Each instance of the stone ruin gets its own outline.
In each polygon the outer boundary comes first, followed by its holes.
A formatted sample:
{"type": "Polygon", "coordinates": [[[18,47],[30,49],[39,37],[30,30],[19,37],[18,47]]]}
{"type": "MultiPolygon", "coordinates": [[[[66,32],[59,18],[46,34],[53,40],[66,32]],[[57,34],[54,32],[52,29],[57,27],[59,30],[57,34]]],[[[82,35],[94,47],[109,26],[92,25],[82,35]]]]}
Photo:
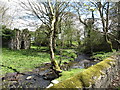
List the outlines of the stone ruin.
{"type": "Polygon", "coordinates": [[[14,29],[14,35],[11,40],[9,46],[11,49],[16,50],[25,49],[29,49],[30,47],[31,40],[31,36],[28,29],[25,29],[21,31],[17,29],[14,29]]]}

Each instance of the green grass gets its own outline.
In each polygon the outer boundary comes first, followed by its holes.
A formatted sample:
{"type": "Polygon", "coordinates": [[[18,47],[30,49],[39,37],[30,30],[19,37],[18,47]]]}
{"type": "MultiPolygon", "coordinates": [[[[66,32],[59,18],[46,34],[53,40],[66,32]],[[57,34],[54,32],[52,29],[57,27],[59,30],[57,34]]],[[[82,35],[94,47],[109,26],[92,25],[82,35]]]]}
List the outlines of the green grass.
{"type": "MultiPolygon", "coordinates": [[[[49,58],[49,54],[45,52],[41,52],[38,50],[33,49],[27,50],[12,50],[5,48],[3,48],[2,51],[2,59],[1,64],[8,67],[13,67],[11,68],[15,69],[20,72],[27,71],[29,71],[36,67],[41,65],[42,63],[46,62],[50,62],[49,58]]],[[[14,72],[14,71],[5,67],[0,67],[2,68],[1,71],[2,69],[2,74],[8,73],[10,72],[14,72]]]]}
{"type": "Polygon", "coordinates": [[[71,77],[72,77],[80,72],[84,71],[86,69],[72,69],[68,71],[63,71],[62,74],[63,75],[55,80],[58,80],[60,82],[61,82],[71,77]]]}
{"type": "Polygon", "coordinates": [[[64,64],[62,63],[72,61],[78,56],[75,54],[75,50],[73,49],[61,49],[61,51],[60,55],[56,55],[56,60],[60,60],[61,58],[62,62],[61,64],[64,64]]]}
{"type": "Polygon", "coordinates": [[[108,57],[114,55],[120,55],[120,52],[116,52],[116,50],[113,50],[113,52],[106,52],[108,53],[104,52],[99,52],[93,53],[95,54],[91,57],[93,58],[101,60],[103,60],[108,57]]]}
{"type": "Polygon", "coordinates": [[[39,47],[37,46],[31,46],[32,49],[43,50],[48,50],[48,47],[47,47],[43,46],[45,47],[41,46],[39,47]]]}
{"type": "Polygon", "coordinates": [[[78,46],[78,42],[77,41],[73,41],[72,43],[74,46],[78,46]]]}
{"type": "MultiPolygon", "coordinates": [[[[13,67],[11,68],[15,69],[20,72],[30,71],[36,67],[39,67],[42,63],[49,62],[50,62],[50,56],[48,52],[48,48],[46,47],[40,47],[39,50],[36,46],[32,46],[31,49],[27,50],[11,50],[7,48],[2,48],[2,61],[1,59],[0,64],[4,65],[5,66],[7,67],[1,67],[0,71],[1,70],[2,71],[1,75],[5,75],[6,73],[15,72],[11,69],[6,68],[8,67],[13,67]]],[[[62,62],[69,62],[69,60],[75,60],[71,57],[77,56],[75,55],[74,54],[74,50],[66,49],[64,49],[63,52],[67,52],[66,56],[64,57],[60,57],[59,55],[55,55],[55,59],[59,62],[60,59],[62,59],[62,62]]],[[[1,54],[0,56],[1,58],[1,54]]]]}

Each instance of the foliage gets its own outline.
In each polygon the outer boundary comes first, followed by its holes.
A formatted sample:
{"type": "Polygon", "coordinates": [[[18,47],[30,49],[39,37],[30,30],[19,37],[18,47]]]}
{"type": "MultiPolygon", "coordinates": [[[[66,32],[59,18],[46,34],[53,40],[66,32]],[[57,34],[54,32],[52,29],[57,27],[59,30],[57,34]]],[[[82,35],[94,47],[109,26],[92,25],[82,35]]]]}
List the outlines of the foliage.
{"type": "Polygon", "coordinates": [[[47,31],[47,30],[46,26],[42,25],[35,31],[35,33],[34,38],[35,36],[35,41],[34,42],[36,46],[48,46],[49,40],[48,42],[49,39],[46,33],[47,31]]]}
{"type": "Polygon", "coordinates": [[[99,52],[93,53],[92,59],[93,58],[97,59],[102,60],[110,56],[115,55],[120,55],[120,53],[118,52],[115,51],[117,50],[113,50],[113,52],[99,52]]]}
{"type": "Polygon", "coordinates": [[[74,22],[74,17],[76,17],[76,14],[73,13],[69,11],[65,11],[67,12],[64,12],[64,15],[61,21],[61,25],[60,30],[61,30],[58,36],[57,40],[57,44],[59,47],[62,46],[62,48],[71,48],[72,46],[76,46],[76,43],[77,39],[76,41],[77,36],[76,38],[77,32],[78,31],[75,27],[74,22]]]}
{"type": "Polygon", "coordinates": [[[87,53],[94,52],[105,51],[103,52],[108,51],[109,48],[105,46],[108,46],[105,44],[107,44],[104,40],[104,36],[102,35],[104,34],[98,33],[98,31],[92,30],[90,34],[90,38],[86,37],[82,42],[80,46],[78,48],[79,52],[87,53]]]}
{"type": "Polygon", "coordinates": [[[78,56],[74,53],[76,52],[72,49],[63,49],[64,51],[60,54],[63,56],[69,57],[70,58],[74,58],[74,59],[78,56]]]}
{"type": "Polygon", "coordinates": [[[60,50],[61,53],[60,52],[57,56],[56,54],[56,58],[59,62],[61,60],[62,61],[61,64],[63,64],[65,62],[69,62],[74,60],[77,56],[77,55],[74,49],[61,49],[61,52],[60,50]]]}
{"type": "Polygon", "coordinates": [[[0,29],[2,32],[2,44],[4,45],[8,45],[5,43],[7,43],[14,37],[15,33],[15,32],[8,28],[5,28],[7,27],[3,25],[1,29],[0,29]]]}

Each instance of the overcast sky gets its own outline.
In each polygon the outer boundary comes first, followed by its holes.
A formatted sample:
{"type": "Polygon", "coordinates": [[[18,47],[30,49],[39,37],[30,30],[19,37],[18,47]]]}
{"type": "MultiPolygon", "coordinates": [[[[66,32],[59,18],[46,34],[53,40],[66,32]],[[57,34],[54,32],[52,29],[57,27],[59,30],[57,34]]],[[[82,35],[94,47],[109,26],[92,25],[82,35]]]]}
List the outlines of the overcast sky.
{"type": "Polygon", "coordinates": [[[31,13],[27,11],[22,8],[19,4],[20,1],[24,1],[24,2],[27,0],[1,0],[0,2],[3,2],[1,3],[7,5],[5,6],[9,8],[7,12],[8,15],[12,16],[13,21],[12,22],[12,26],[11,24],[12,29],[17,28],[19,28],[21,30],[27,28],[31,31],[34,31],[37,27],[37,26],[41,24],[41,21],[35,17],[31,15],[25,14],[28,13],[30,14],[31,13]]]}
{"type": "Polygon", "coordinates": [[[23,29],[27,28],[32,31],[34,31],[37,27],[37,26],[41,24],[41,21],[35,17],[33,16],[27,16],[29,15],[25,13],[32,13],[30,12],[29,12],[24,9],[20,6],[19,2],[22,1],[26,3],[27,3],[27,0],[1,0],[3,4],[4,3],[8,8],[9,6],[9,10],[7,12],[8,15],[12,16],[13,21],[12,22],[12,26],[11,24],[12,29],[16,28],[23,29]]]}
{"type": "MultiPolygon", "coordinates": [[[[27,28],[31,31],[35,31],[35,30],[41,23],[41,21],[35,17],[31,15],[27,16],[29,15],[25,13],[29,13],[29,14],[32,12],[29,12],[24,9],[20,6],[19,2],[22,1],[26,3],[27,3],[27,0],[0,0],[0,3],[1,1],[3,5],[4,3],[9,9],[7,12],[8,15],[12,16],[13,21],[12,22],[12,26],[11,24],[12,29],[17,28],[19,28],[21,30],[27,28]]],[[[90,17],[91,17],[91,13],[90,15],[87,16],[90,17]]],[[[97,15],[94,17],[98,17],[98,13],[97,15]]],[[[83,19],[85,17],[87,17],[83,15],[83,19]]],[[[37,0],[33,0],[35,1],[37,0]]]]}

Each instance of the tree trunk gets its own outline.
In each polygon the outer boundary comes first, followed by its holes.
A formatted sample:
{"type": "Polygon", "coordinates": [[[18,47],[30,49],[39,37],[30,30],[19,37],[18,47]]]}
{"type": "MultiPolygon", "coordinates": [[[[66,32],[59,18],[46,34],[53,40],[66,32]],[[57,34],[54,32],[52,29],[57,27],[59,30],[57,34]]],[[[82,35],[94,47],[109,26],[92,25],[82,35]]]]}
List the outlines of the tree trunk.
{"type": "Polygon", "coordinates": [[[91,54],[93,53],[92,47],[91,36],[92,25],[90,24],[89,23],[87,27],[86,25],[87,33],[87,43],[88,53],[91,54]]]}
{"type": "Polygon", "coordinates": [[[106,33],[104,35],[104,39],[106,44],[105,44],[107,48],[107,51],[112,51],[112,43],[109,39],[108,41],[108,37],[106,33]]]}
{"type": "Polygon", "coordinates": [[[51,30],[49,44],[50,52],[50,56],[52,67],[55,71],[61,72],[60,68],[56,60],[55,59],[53,47],[53,42],[54,34],[55,26],[56,18],[53,14],[52,24],[51,25],[51,30]]]}
{"type": "Polygon", "coordinates": [[[61,43],[62,49],[64,46],[64,42],[65,44],[64,39],[64,35],[61,40],[62,45],[61,43]]]}
{"type": "MultiPolygon", "coordinates": [[[[118,22],[117,33],[117,37],[120,42],[120,0],[118,3],[118,15],[117,13],[118,17],[116,18],[118,18],[118,22]]],[[[120,48],[120,43],[118,43],[117,45],[118,49],[117,47],[118,51],[120,48]]]]}
{"type": "Polygon", "coordinates": [[[77,31],[77,41],[79,47],[81,45],[80,36],[80,31],[77,31]]]}
{"type": "Polygon", "coordinates": [[[55,33],[54,31],[53,40],[53,51],[56,52],[56,38],[57,38],[55,34],[55,33]]]}
{"type": "Polygon", "coordinates": [[[58,30],[57,32],[58,22],[58,13],[56,13],[55,17],[54,28],[53,41],[53,51],[56,52],[56,42],[57,36],[58,30]]]}
{"type": "Polygon", "coordinates": [[[106,22],[105,35],[105,39],[108,45],[109,45],[108,49],[110,46],[110,49],[108,50],[112,51],[112,43],[108,38],[108,37],[107,33],[109,29],[108,30],[109,26],[109,2],[107,2],[107,6],[106,15],[106,22]]]}
{"type": "Polygon", "coordinates": [[[99,10],[99,11],[102,23],[104,35],[104,39],[105,43],[106,46],[104,46],[108,48],[105,50],[110,51],[112,51],[112,44],[110,40],[108,39],[108,35],[107,35],[109,24],[108,26],[109,22],[109,2],[107,2],[106,13],[106,18],[105,20],[103,13],[104,15],[103,10],[103,8],[101,4],[101,3],[100,1],[99,10]]]}
{"type": "Polygon", "coordinates": [[[70,48],[72,45],[72,37],[70,40],[70,48]]]}

